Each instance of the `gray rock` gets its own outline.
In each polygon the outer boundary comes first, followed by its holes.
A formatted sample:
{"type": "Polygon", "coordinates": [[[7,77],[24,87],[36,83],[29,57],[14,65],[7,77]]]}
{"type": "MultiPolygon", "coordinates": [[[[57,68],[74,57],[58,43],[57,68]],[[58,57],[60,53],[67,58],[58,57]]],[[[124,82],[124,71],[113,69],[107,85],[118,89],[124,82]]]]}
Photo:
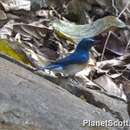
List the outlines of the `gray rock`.
{"type": "MultiPolygon", "coordinates": [[[[5,125],[9,125],[7,130],[12,129],[12,126],[18,126],[12,130],[70,130],[123,130],[123,128],[111,127],[86,127],[82,127],[82,121],[85,120],[99,121],[100,120],[118,120],[112,116],[109,112],[102,111],[102,110],[92,105],[87,103],[82,100],[71,94],[67,91],[56,85],[46,80],[39,76],[38,76],[27,70],[0,57],[0,124],[5,125]]],[[[4,130],[5,127],[0,127],[1,130],[4,130]]]]}
{"type": "MultiPolygon", "coordinates": [[[[71,93],[77,96],[77,97],[81,97],[82,98],[83,96],[84,100],[85,100],[89,103],[99,108],[111,113],[113,116],[114,117],[118,119],[123,121],[124,120],[129,120],[129,116],[127,108],[128,108],[128,103],[121,98],[115,97],[117,96],[110,95],[106,93],[102,90],[99,90],[99,87],[98,89],[94,87],[94,86],[90,88],[90,86],[84,84],[83,86],[83,83],[84,81],[80,79],[77,79],[78,83],[78,84],[73,82],[74,79],[70,79],[71,78],[67,79],[62,80],[61,78],[59,82],[55,80],[55,83],[59,85],[63,88],[64,88],[70,92],[71,93]]],[[[53,79],[52,83],[54,81],[53,79]]]]}

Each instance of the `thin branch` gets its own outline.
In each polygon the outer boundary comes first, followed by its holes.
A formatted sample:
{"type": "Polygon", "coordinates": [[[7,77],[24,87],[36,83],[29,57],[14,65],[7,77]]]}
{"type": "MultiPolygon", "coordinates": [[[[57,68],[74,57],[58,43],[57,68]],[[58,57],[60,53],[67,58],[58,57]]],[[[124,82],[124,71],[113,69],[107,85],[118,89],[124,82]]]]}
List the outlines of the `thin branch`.
{"type": "Polygon", "coordinates": [[[112,33],[110,30],[109,33],[106,39],[105,43],[102,54],[101,58],[101,62],[103,60],[106,48],[108,41],[112,33]]]}
{"type": "Polygon", "coordinates": [[[130,9],[128,7],[127,9],[128,13],[130,13],[130,9]]]}
{"type": "Polygon", "coordinates": [[[128,48],[130,44],[130,38],[126,46],[124,53],[126,53],[128,48]]]}
{"type": "Polygon", "coordinates": [[[116,16],[118,16],[119,11],[115,5],[115,1],[114,3],[115,0],[112,0],[112,7],[114,8],[116,12],[116,16]]]}
{"type": "Polygon", "coordinates": [[[127,10],[128,10],[128,7],[130,3],[130,1],[128,1],[126,5],[123,10],[122,10],[118,16],[119,19],[121,15],[127,10]]]}

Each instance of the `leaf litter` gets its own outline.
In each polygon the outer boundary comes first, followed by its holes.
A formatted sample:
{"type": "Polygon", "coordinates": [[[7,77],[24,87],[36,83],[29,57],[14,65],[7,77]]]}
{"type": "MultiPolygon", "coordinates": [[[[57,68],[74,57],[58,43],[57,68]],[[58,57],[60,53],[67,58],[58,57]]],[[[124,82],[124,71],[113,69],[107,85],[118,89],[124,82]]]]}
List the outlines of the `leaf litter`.
{"type": "MultiPolygon", "coordinates": [[[[25,0],[21,2],[18,0],[10,0],[6,1],[0,0],[0,38],[5,40],[0,40],[0,53],[4,54],[9,57],[11,57],[26,65],[34,68],[34,70],[39,67],[44,66],[49,63],[61,58],[67,55],[73,51],[76,45],[82,38],[95,37],[100,41],[100,45],[95,47],[91,51],[91,58],[88,64],[89,66],[82,71],[75,75],[85,79],[86,83],[93,86],[94,85],[100,86],[108,95],[114,96],[122,99],[126,101],[126,97],[130,92],[130,81],[130,51],[129,38],[130,34],[129,25],[130,21],[129,8],[129,3],[124,3],[118,8],[118,6],[112,4],[108,5],[117,11],[113,14],[110,10],[106,8],[103,15],[99,10],[99,14],[95,14],[93,8],[89,8],[86,13],[88,17],[86,23],[82,24],[77,23],[66,16],[66,12],[68,6],[70,3],[65,1],[64,4],[65,4],[61,11],[60,7],[54,6],[55,2],[47,7],[47,3],[38,3],[39,8],[35,7],[33,2],[29,0],[25,0]],[[18,57],[20,56],[17,50],[20,50],[24,55],[24,61],[27,60],[27,62],[23,62],[23,59],[17,58],[14,56],[14,52],[17,53],[18,57]],[[7,49],[7,43],[11,45],[7,49]],[[91,81],[87,80],[87,76],[91,81]],[[10,53],[7,51],[10,50],[10,53]]],[[[104,3],[96,1],[96,4],[104,7],[108,4],[106,2],[104,3]]],[[[92,7],[92,3],[90,2],[90,7],[92,7]]]]}

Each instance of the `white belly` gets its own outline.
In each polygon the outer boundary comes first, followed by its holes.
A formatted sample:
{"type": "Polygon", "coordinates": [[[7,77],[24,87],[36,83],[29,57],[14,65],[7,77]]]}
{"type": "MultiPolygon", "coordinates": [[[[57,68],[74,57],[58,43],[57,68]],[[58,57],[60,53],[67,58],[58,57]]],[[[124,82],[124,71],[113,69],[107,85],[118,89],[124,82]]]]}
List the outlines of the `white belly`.
{"type": "Polygon", "coordinates": [[[82,71],[87,65],[86,64],[82,64],[78,65],[79,64],[72,64],[74,65],[70,65],[66,67],[63,71],[63,73],[69,75],[73,75],[77,73],[78,72],[82,71]]]}

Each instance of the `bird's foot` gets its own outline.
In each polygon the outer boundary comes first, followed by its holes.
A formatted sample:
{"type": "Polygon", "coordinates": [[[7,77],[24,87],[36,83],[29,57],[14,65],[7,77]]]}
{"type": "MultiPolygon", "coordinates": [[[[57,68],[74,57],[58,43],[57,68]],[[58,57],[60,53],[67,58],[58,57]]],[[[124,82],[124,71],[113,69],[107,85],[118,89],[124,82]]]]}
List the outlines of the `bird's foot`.
{"type": "Polygon", "coordinates": [[[57,76],[59,78],[63,78],[65,76],[61,73],[56,73],[55,76],[57,76]]]}

